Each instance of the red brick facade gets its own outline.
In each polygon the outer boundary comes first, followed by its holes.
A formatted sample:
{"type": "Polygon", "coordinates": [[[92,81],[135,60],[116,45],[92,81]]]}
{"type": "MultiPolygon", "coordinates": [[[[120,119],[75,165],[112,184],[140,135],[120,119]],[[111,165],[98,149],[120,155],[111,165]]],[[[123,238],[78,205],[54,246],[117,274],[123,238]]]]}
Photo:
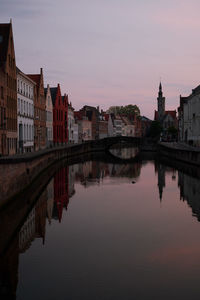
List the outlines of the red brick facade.
{"type": "Polygon", "coordinates": [[[15,58],[14,43],[12,29],[12,22],[7,24],[0,24],[0,154],[2,155],[15,154],[17,150],[17,96],[16,73],[16,65],[15,58]]]}
{"type": "Polygon", "coordinates": [[[68,97],[66,94],[62,98],[61,93],[60,86],[58,83],[58,87],[50,88],[52,98],[53,106],[53,141],[55,145],[58,144],[66,144],[68,141],[68,97]]]}

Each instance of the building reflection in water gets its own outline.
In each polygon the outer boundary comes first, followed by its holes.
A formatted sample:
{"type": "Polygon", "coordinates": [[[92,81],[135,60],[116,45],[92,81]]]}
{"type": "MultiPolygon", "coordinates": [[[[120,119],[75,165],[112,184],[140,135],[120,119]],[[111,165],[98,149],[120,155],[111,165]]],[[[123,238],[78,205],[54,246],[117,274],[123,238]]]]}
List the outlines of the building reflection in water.
{"type": "Polygon", "coordinates": [[[133,158],[138,154],[139,150],[140,149],[136,147],[132,147],[132,144],[131,147],[123,147],[123,145],[119,145],[116,149],[116,145],[115,144],[113,149],[112,146],[110,150],[108,151],[112,152],[110,153],[117,157],[124,159],[129,159],[133,158]]]}
{"type": "MultiPolygon", "coordinates": [[[[198,221],[200,221],[200,203],[199,199],[200,191],[200,179],[198,178],[193,177],[184,173],[180,171],[178,171],[178,185],[180,192],[180,200],[185,201],[186,201],[189,207],[191,207],[192,211],[192,215],[197,218],[198,221]]],[[[162,201],[163,196],[163,192],[166,185],[166,174],[170,175],[172,179],[172,180],[176,180],[176,170],[160,163],[155,162],[155,172],[157,173],[158,179],[158,189],[160,201],[162,201]]]]}
{"type": "Polygon", "coordinates": [[[200,179],[192,177],[179,171],[178,174],[178,184],[180,191],[180,199],[183,201],[187,201],[187,203],[192,209],[192,213],[200,222],[200,197],[199,199],[200,191],[200,179]]]}
{"type": "Polygon", "coordinates": [[[0,261],[0,299],[16,299],[16,292],[18,281],[18,274],[19,254],[24,252],[30,248],[31,244],[35,238],[41,238],[44,245],[45,239],[46,218],[48,198],[47,189],[46,189],[42,194],[38,200],[36,204],[29,214],[19,232],[14,239],[12,243],[8,249],[5,255],[1,256],[0,261]]]}
{"type": "MultiPolygon", "coordinates": [[[[139,178],[142,164],[139,162],[132,164],[110,164],[102,162],[91,161],[80,164],[65,167],[58,171],[55,175],[39,198],[37,202],[30,212],[19,232],[15,237],[11,245],[5,255],[0,258],[0,299],[15,299],[18,280],[18,276],[19,254],[23,253],[28,250],[34,240],[40,238],[43,245],[45,242],[46,222],[50,225],[52,220],[62,222],[63,210],[67,210],[71,198],[75,193],[75,182],[80,182],[80,184],[87,188],[93,185],[99,185],[105,178],[109,178],[112,183],[112,178],[118,177],[125,178],[130,183],[132,179],[136,180],[139,178]]],[[[200,221],[200,204],[199,200],[200,188],[200,179],[190,177],[190,176],[178,171],[178,185],[180,189],[180,199],[187,202],[192,209],[193,214],[200,221]]],[[[172,177],[172,181],[176,179],[176,173],[175,169],[166,166],[155,161],[155,173],[157,177],[159,198],[161,202],[166,184],[166,174],[172,177]]]]}
{"type": "Polygon", "coordinates": [[[176,178],[176,170],[167,166],[156,161],[155,162],[155,173],[157,174],[158,182],[158,189],[160,202],[162,202],[163,196],[163,192],[166,185],[166,175],[170,176],[172,180],[175,180],[176,178]]]}

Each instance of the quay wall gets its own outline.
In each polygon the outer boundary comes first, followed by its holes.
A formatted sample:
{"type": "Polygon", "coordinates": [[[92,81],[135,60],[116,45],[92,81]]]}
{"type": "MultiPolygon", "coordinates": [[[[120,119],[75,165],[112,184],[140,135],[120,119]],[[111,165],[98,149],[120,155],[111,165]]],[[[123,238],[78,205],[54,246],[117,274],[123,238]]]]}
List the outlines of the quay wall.
{"type": "Polygon", "coordinates": [[[176,161],[180,161],[182,162],[191,164],[196,166],[200,166],[200,149],[188,146],[175,143],[159,143],[158,146],[158,151],[161,156],[163,156],[167,157],[172,160],[176,161]]]}
{"type": "Polygon", "coordinates": [[[89,141],[79,144],[73,144],[61,147],[47,149],[31,153],[27,153],[22,155],[17,155],[5,157],[0,157],[0,209],[10,201],[14,196],[22,191],[26,188],[30,186],[37,177],[48,168],[53,165],[57,163],[61,160],[65,159],[67,164],[67,161],[74,157],[78,157],[84,154],[96,152],[106,152],[109,148],[111,146],[121,141],[126,142],[130,142],[138,146],[141,142],[141,138],[127,137],[119,137],[111,137],[97,140],[93,140],[89,141]]]}
{"type": "Polygon", "coordinates": [[[65,159],[65,161],[75,156],[79,156],[86,153],[90,153],[98,151],[104,151],[106,143],[101,140],[97,142],[92,141],[85,143],[72,145],[64,147],[53,148],[32,153],[28,153],[27,155],[20,155],[9,157],[1,157],[0,160],[0,208],[6,204],[17,194],[32,184],[32,183],[40,174],[42,172],[49,167],[57,163],[61,160],[65,159]]]}

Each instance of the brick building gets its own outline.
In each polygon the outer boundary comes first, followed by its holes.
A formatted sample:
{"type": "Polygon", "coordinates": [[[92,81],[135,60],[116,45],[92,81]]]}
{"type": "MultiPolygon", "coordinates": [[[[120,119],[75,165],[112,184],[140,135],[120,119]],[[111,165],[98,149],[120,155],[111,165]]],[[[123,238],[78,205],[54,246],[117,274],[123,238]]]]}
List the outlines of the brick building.
{"type": "Polygon", "coordinates": [[[34,91],[34,146],[36,151],[40,149],[44,149],[46,146],[46,101],[44,92],[43,71],[41,67],[40,72],[40,74],[28,74],[27,76],[35,82],[36,84],[34,91]]]}
{"type": "Polygon", "coordinates": [[[68,99],[67,95],[63,96],[62,98],[61,93],[61,91],[59,83],[57,87],[50,88],[53,105],[53,142],[56,146],[57,145],[63,144],[68,142],[68,99]]]}
{"type": "Polygon", "coordinates": [[[167,131],[170,127],[174,127],[177,128],[178,124],[176,113],[176,110],[165,110],[165,97],[163,97],[162,85],[160,82],[159,89],[157,100],[157,111],[155,111],[154,118],[155,121],[159,121],[163,128],[163,135],[167,135],[167,131]]]}
{"type": "Polygon", "coordinates": [[[73,108],[71,103],[72,102],[68,103],[68,139],[69,143],[74,143],[74,126],[75,122],[74,117],[74,108],[73,108]]]}
{"type": "Polygon", "coordinates": [[[93,139],[92,138],[92,122],[88,120],[88,118],[80,111],[75,111],[74,114],[74,116],[76,124],[78,124],[78,141],[79,143],[93,139]]]}
{"type": "Polygon", "coordinates": [[[68,174],[69,172],[68,167],[64,167],[66,168],[63,168],[57,172],[54,178],[54,200],[53,217],[54,219],[59,220],[60,223],[62,219],[62,214],[64,207],[67,210],[68,205],[69,201],[69,193],[68,174]]]}
{"type": "Polygon", "coordinates": [[[0,154],[3,155],[15,154],[17,150],[17,96],[16,73],[16,66],[15,57],[14,42],[12,28],[12,22],[4,24],[0,24],[0,154]]]}
{"type": "Polygon", "coordinates": [[[48,83],[47,88],[43,89],[45,90],[46,106],[46,147],[49,147],[53,145],[53,107],[51,95],[50,88],[49,84],[48,83]]]}
{"type": "Polygon", "coordinates": [[[80,111],[82,112],[82,114],[88,118],[88,120],[92,122],[92,139],[98,139],[99,137],[99,115],[100,115],[99,111],[99,107],[94,107],[85,105],[80,111]]]}
{"type": "Polygon", "coordinates": [[[99,137],[100,139],[108,137],[108,121],[107,121],[105,116],[102,114],[101,113],[99,120],[99,137]]]}

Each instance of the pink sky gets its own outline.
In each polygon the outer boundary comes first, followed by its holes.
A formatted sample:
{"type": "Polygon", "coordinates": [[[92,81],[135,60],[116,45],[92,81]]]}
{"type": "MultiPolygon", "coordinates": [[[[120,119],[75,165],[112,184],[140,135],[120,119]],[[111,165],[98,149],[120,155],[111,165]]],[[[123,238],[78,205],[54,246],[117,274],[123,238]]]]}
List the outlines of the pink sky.
{"type": "Polygon", "coordinates": [[[106,109],[110,106],[115,105],[137,104],[140,108],[142,115],[152,118],[157,105],[156,100],[160,78],[162,79],[163,91],[166,98],[166,109],[176,109],[179,102],[179,94],[188,95],[195,86],[199,85],[200,71],[200,42],[199,38],[200,20],[198,14],[200,7],[200,2],[196,0],[187,1],[183,0],[171,0],[167,1],[157,0],[59,0],[1,0],[0,9],[1,22],[8,22],[12,17],[15,42],[16,59],[18,67],[26,73],[37,73],[42,66],[44,70],[45,82],[53,86],[60,82],[62,94],[68,93],[74,107],[78,109],[86,104],[106,109]]]}

